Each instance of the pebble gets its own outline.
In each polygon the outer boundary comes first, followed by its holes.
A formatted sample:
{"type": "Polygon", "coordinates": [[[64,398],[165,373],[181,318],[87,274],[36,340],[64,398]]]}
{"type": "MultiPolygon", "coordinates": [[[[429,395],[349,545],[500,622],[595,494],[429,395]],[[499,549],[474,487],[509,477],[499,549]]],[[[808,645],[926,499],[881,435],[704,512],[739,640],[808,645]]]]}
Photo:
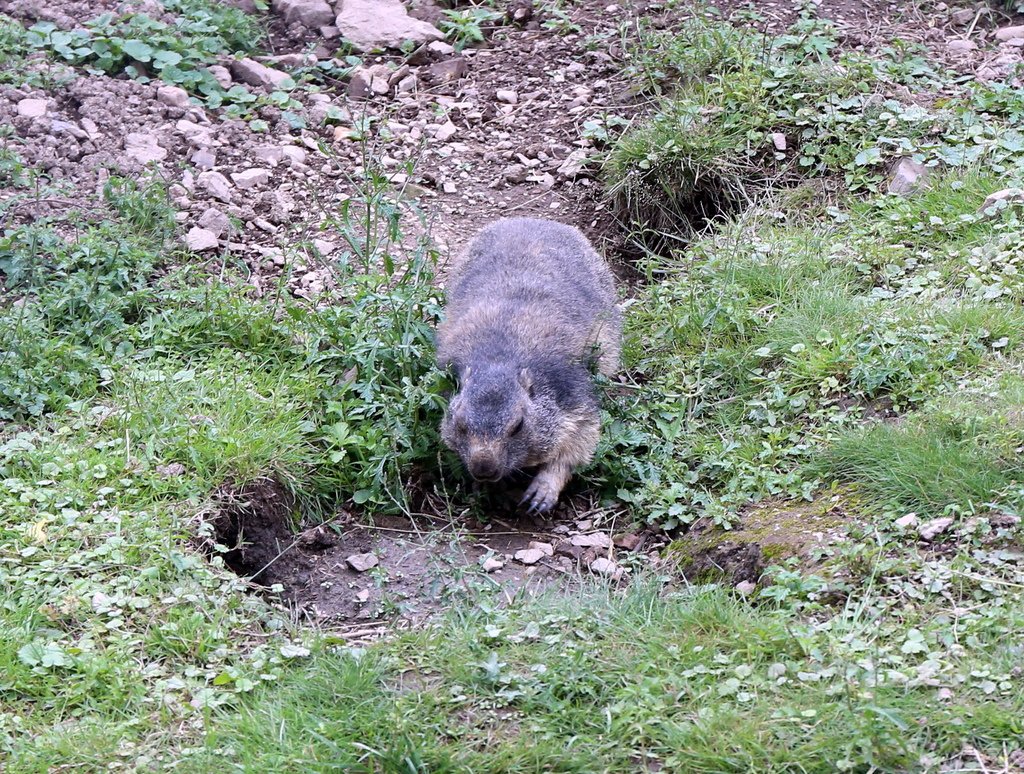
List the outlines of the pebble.
{"type": "Polygon", "coordinates": [[[269,181],[270,175],[266,169],[253,168],[245,171],[231,173],[231,177],[236,186],[241,189],[245,190],[264,185],[269,181]]]}
{"type": "Polygon", "coordinates": [[[378,559],[376,555],[371,552],[360,554],[355,554],[347,557],[346,562],[354,571],[362,573],[378,565],[378,559]]]}
{"type": "Polygon", "coordinates": [[[488,557],[481,562],[482,569],[486,572],[494,572],[503,568],[505,563],[494,557],[488,557]]]}
{"type": "Polygon", "coordinates": [[[518,93],[512,90],[500,89],[496,91],[496,97],[497,101],[505,104],[514,105],[518,103],[518,93]]]}
{"type": "Polygon", "coordinates": [[[231,222],[227,215],[216,208],[210,207],[204,211],[198,222],[201,227],[209,231],[217,238],[218,238],[231,231],[231,222]]]}
{"type": "Polygon", "coordinates": [[[31,118],[35,118],[43,116],[48,112],[47,101],[43,99],[26,98],[21,100],[17,103],[17,114],[22,117],[31,118]]]}
{"type": "Polygon", "coordinates": [[[199,168],[205,170],[209,170],[214,168],[216,164],[216,156],[214,152],[204,148],[196,151],[191,157],[192,163],[199,168]]]}
{"type": "Polygon", "coordinates": [[[167,150],[159,146],[155,136],[147,133],[129,133],[125,140],[125,155],[141,164],[146,164],[163,160],[167,155],[167,150]]]}
{"type": "Polygon", "coordinates": [[[573,535],[570,539],[571,544],[583,548],[594,547],[604,549],[610,548],[612,544],[611,538],[605,533],[597,532],[590,534],[581,534],[573,535]]]}
{"type": "Polygon", "coordinates": [[[534,565],[547,555],[542,550],[535,548],[527,548],[515,552],[514,557],[516,560],[526,565],[534,565]]]}
{"type": "Polygon", "coordinates": [[[208,171],[200,173],[197,177],[197,183],[212,196],[224,202],[231,202],[233,197],[230,183],[224,175],[215,171],[208,171]]]}
{"type": "Polygon", "coordinates": [[[945,532],[951,527],[954,522],[953,517],[941,517],[929,521],[921,525],[918,531],[921,538],[926,541],[931,541],[939,535],[945,532]]]}
{"type": "Polygon", "coordinates": [[[157,92],[157,100],[167,106],[185,109],[190,106],[190,98],[187,92],[183,89],[179,87],[167,85],[158,87],[157,92]]]}
{"type": "Polygon", "coordinates": [[[528,549],[536,549],[541,551],[544,555],[549,557],[553,555],[554,548],[550,543],[535,541],[531,541],[528,545],[528,549]]]}
{"type": "Polygon", "coordinates": [[[590,570],[595,573],[607,577],[615,577],[621,573],[620,569],[616,563],[604,557],[598,557],[591,562],[590,566],[590,570]]]}
{"type": "Polygon", "coordinates": [[[435,127],[434,138],[440,142],[445,142],[453,137],[458,132],[458,128],[450,120],[443,124],[435,127]]]}
{"type": "Polygon", "coordinates": [[[187,234],[185,238],[185,244],[192,252],[201,252],[214,249],[218,246],[218,238],[213,232],[207,229],[195,226],[187,234]]]}
{"type": "Polygon", "coordinates": [[[996,40],[1001,41],[1006,41],[1024,38],[1024,25],[1018,25],[1014,26],[1009,26],[1000,28],[996,30],[995,35],[996,40]]]}
{"type": "Polygon", "coordinates": [[[916,513],[910,513],[901,517],[895,521],[895,525],[902,530],[907,530],[916,528],[919,523],[918,517],[916,513]]]}
{"type": "Polygon", "coordinates": [[[948,52],[961,54],[971,52],[977,49],[977,44],[970,40],[958,39],[951,39],[946,42],[946,48],[948,52]]]}
{"type": "Polygon", "coordinates": [[[780,132],[773,132],[770,136],[773,145],[777,151],[784,152],[788,146],[786,135],[780,132]]]}
{"type": "Polygon", "coordinates": [[[903,157],[895,164],[890,174],[888,185],[888,193],[905,195],[915,191],[929,174],[930,170],[927,166],[908,157],[903,157]]]}

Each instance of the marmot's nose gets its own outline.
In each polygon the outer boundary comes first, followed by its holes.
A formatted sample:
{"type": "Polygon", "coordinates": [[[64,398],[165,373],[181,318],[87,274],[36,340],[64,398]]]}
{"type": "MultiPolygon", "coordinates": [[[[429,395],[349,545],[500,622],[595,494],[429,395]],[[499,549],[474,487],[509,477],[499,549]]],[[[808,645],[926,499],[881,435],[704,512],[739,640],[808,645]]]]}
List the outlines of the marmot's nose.
{"type": "Polygon", "coordinates": [[[500,478],[498,466],[494,460],[489,458],[479,458],[473,460],[469,466],[469,472],[475,479],[489,481],[494,481],[500,478]]]}

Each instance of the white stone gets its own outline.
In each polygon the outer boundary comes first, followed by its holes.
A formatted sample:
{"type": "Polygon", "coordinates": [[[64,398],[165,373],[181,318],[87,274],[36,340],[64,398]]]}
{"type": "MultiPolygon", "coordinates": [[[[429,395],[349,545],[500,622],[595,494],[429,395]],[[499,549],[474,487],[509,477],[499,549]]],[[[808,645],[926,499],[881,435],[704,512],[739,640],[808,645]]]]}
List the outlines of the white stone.
{"type": "Polygon", "coordinates": [[[952,53],[962,54],[971,52],[977,49],[977,44],[970,40],[958,39],[952,39],[945,42],[946,50],[952,53]]]}
{"type": "Polygon", "coordinates": [[[226,67],[219,65],[212,65],[207,68],[207,70],[224,90],[228,89],[233,85],[233,80],[229,71],[226,67]]]}
{"type": "Polygon", "coordinates": [[[452,121],[448,120],[446,123],[435,127],[434,134],[435,139],[441,142],[445,142],[453,137],[459,131],[452,121]]]}
{"type": "Polygon", "coordinates": [[[219,172],[211,171],[207,171],[197,175],[197,183],[212,196],[225,202],[231,202],[232,198],[231,185],[225,176],[219,172]]]}
{"type": "Polygon", "coordinates": [[[590,565],[590,570],[597,574],[608,577],[615,577],[619,570],[618,564],[604,557],[597,557],[590,565]]]}
{"type": "Polygon", "coordinates": [[[157,100],[167,106],[185,109],[190,106],[190,99],[188,94],[184,89],[174,86],[167,85],[158,87],[157,92],[157,100]]]}
{"type": "Polygon", "coordinates": [[[270,173],[265,169],[254,168],[240,172],[231,173],[231,178],[237,187],[244,190],[264,185],[269,181],[270,173]]]}
{"type": "Polygon", "coordinates": [[[323,0],[272,0],[272,10],[276,13],[283,15],[287,24],[299,23],[306,27],[313,29],[331,24],[334,19],[334,13],[328,3],[323,0]]]}
{"type": "Polygon", "coordinates": [[[147,133],[129,133],[125,140],[125,155],[141,164],[147,164],[163,160],[167,155],[167,150],[159,146],[155,136],[147,133]]]}
{"type": "Polygon", "coordinates": [[[1016,204],[1024,203],[1024,189],[1013,187],[997,191],[987,196],[979,210],[981,214],[992,215],[1004,208],[999,206],[1001,202],[1006,202],[1006,206],[1010,206],[1016,204]]]}
{"type": "Polygon", "coordinates": [[[494,557],[485,558],[481,564],[482,569],[486,572],[493,572],[499,570],[504,567],[504,562],[501,561],[494,557]]]}
{"type": "Polygon", "coordinates": [[[929,521],[921,525],[918,531],[921,538],[926,541],[930,541],[950,528],[954,522],[953,517],[941,517],[929,521]]]}
{"type": "Polygon", "coordinates": [[[214,233],[207,229],[196,226],[189,231],[185,238],[185,244],[192,252],[201,252],[214,249],[218,246],[218,238],[214,233]]]}
{"type": "Polygon", "coordinates": [[[375,554],[368,552],[368,553],[352,555],[346,558],[346,562],[351,568],[357,572],[364,572],[378,565],[378,560],[375,554]]]}
{"type": "Polygon", "coordinates": [[[191,159],[192,163],[199,168],[205,170],[213,169],[216,164],[216,157],[215,153],[206,148],[201,148],[191,155],[191,159]]]}
{"type": "Polygon", "coordinates": [[[514,105],[518,103],[518,95],[516,91],[505,89],[500,89],[496,91],[496,99],[500,102],[511,105],[514,105]]]}
{"type": "Polygon", "coordinates": [[[537,541],[531,541],[528,545],[528,549],[534,549],[542,551],[545,556],[552,556],[554,551],[553,546],[549,543],[537,541]]]}
{"type": "Polygon", "coordinates": [[[786,135],[780,132],[775,132],[770,135],[772,143],[776,150],[782,152],[786,150],[788,146],[786,135]]]}
{"type": "Polygon", "coordinates": [[[254,86],[258,86],[270,90],[288,89],[294,87],[294,81],[287,73],[266,66],[250,58],[246,58],[232,63],[231,69],[234,76],[244,83],[254,86]]]}
{"type": "Polygon", "coordinates": [[[596,532],[588,535],[580,534],[574,535],[569,539],[573,545],[586,548],[593,547],[604,549],[610,548],[613,545],[611,539],[606,533],[596,532]]]}
{"type": "Polygon", "coordinates": [[[1024,38],[1024,25],[1018,25],[1016,26],[1009,26],[997,29],[995,33],[995,38],[999,41],[1006,41],[1024,38]]]}
{"type": "Polygon", "coordinates": [[[399,49],[406,40],[418,44],[441,40],[444,36],[437,28],[426,22],[410,17],[401,0],[340,0],[336,7],[338,12],[335,24],[344,39],[356,49],[363,52],[386,48],[399,49]]]}
{"type": "Polygon", "coordinates": [[[931,172],[927,166],[908,157],[903,157],[892,168],[888,184],[888,192],[905,195],[915,191],[931,172]]]}
{"type": "Polygon", "coordinates": [[[216,208],[210,207],[203,213],[198,222],[200,226],[210,232],[218,238],[230,232],[231,228],[231,223],[228,216],[216,208]]]}
{"type": "Polygon", "coordinates": [[[17,104],[17,114],[22,117],[33,118],[44,116],[48,111],[47,101],[43,99],[26,98],[21,100],[17,104]]]}
{"type": "Polygon", "coordinates": [[[562,178],[572,179],[578,177],[584,170],[588,162],[588,158],[586,150],[582,149],[578,149],[569,154],[569,155],[558,168],[558,173],[562,178]]]}
{"type": "Polygon", "coordinates": [[[529,548],[516,551],[513,557],[518,561],[527,565],[533,565],[540,561],[545,555],[545,553],[539,549],[533,548],[529,548]]]}

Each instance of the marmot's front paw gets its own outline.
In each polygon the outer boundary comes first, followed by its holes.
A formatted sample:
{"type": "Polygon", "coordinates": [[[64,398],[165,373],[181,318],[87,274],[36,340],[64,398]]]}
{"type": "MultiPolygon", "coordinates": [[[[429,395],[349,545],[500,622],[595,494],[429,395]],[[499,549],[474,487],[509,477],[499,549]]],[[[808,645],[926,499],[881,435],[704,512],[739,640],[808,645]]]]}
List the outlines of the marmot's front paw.
{"type": "Polygon", "coordinates": [[[546,469],[537,474],[521,499],[520,504],[529,503],[528,511],[532,513],[542,513],[551,510],[557,502],[565,482],[565,478],[546,469]]]}

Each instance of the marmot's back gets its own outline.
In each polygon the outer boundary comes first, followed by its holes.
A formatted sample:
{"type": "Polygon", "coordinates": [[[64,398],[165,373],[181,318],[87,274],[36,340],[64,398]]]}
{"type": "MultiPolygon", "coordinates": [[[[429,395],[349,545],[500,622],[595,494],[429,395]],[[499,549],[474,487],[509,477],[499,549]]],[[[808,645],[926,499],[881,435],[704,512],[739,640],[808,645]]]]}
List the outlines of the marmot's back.
{"type": "Polygon", "coordinates": [[[481,231],[457,263],[447,287],[447,321],[439,333],[439,355],[453,349],[465,352],[472,342],[450,340],[466,323],[477,329],[499,325],[510,339],[533,351],[520,354],[579,357],[594,343],[602,349],[601,370],[610,374],[616,367],[618,348],[609,344],[618,340],[619,328],[614,279],[606,264],[577,229],[557,222],[527,218],[512,218],[496,222],[481,231]]]}

